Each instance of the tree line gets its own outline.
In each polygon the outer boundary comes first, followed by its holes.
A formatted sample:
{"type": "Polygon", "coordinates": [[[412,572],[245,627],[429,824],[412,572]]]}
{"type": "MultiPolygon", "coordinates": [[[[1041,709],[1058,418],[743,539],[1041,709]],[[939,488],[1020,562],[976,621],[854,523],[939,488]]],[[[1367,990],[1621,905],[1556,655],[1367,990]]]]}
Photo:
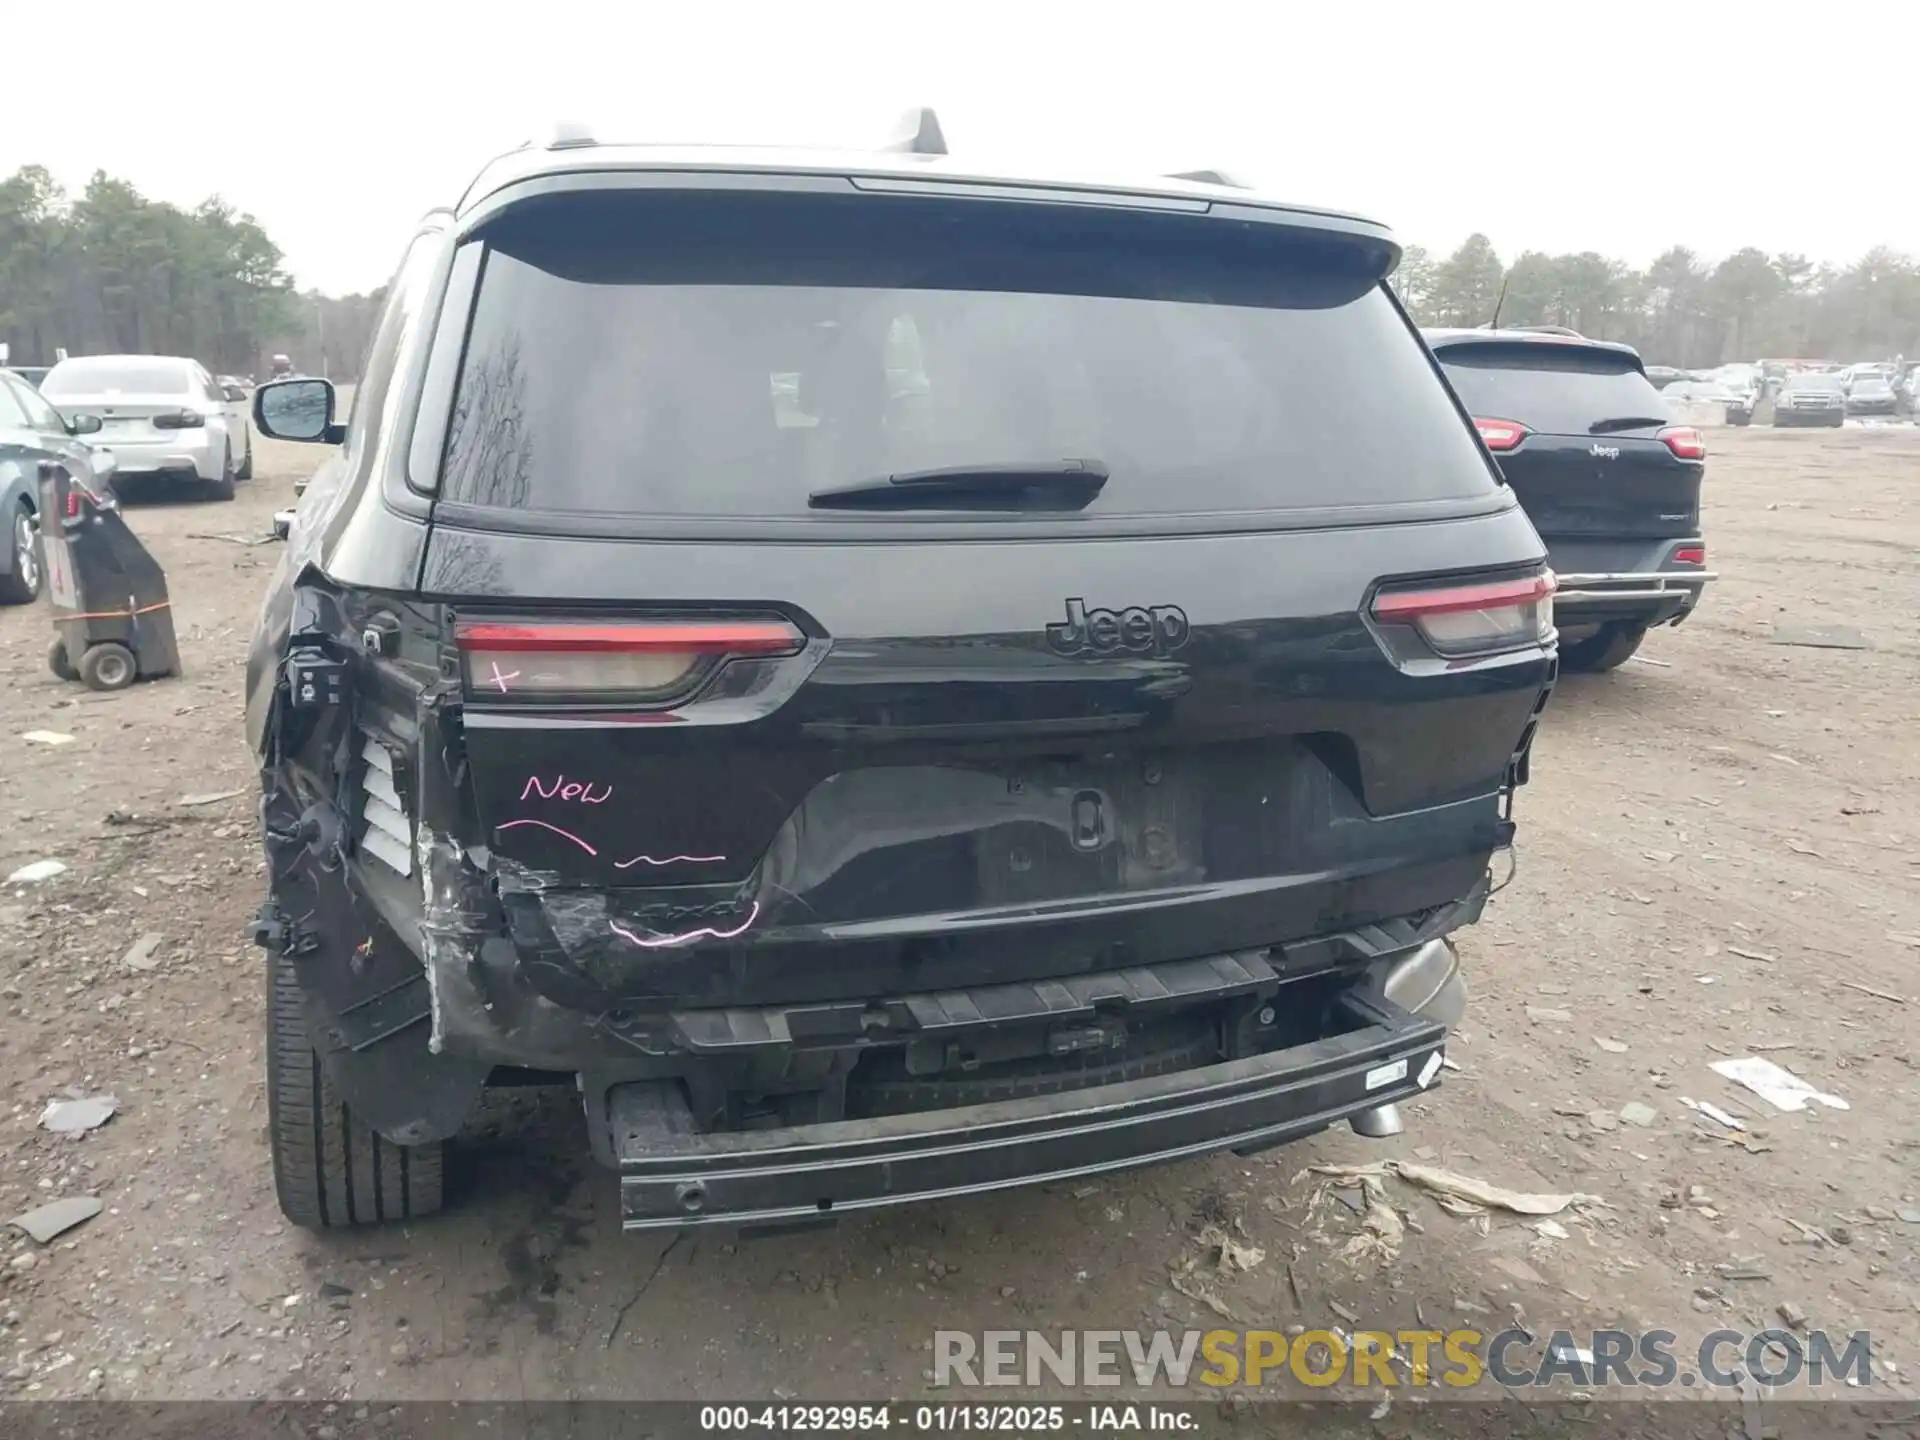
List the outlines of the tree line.
{"type": "MultiPolygon", "coordinates": [[[[190,354],[216,372],[263,374],[271,354],[287,353],[301,371],[354,379],[377,319],[385,288],[340,298],[295,289],[280,252],[257,221],[214,196],[190,210],[146,198],[130,183],[97,172],[78,196],[69,196],[42,167],[28,165],[0,183],[0,334],[16,364],[52,363],[57,347],[74,354],[124,352],[190,354]]],[[[1597,338],[1630,342],[1651,362],[1691,368],[1758,357],[1856,359],[1920,355],[1920,265],[1910,256],[1880,246],[1844,268],[1748,247],[1714,263],[1676,245],[1643,270],[1593,252],[1555,255],[1529,250],[1504,263],[1487,236],[1475,233],[1444,259],[1410,244],[1391,283],[1422,324],[1479,326],[1498,315],[1503,324],[1562,324],[1597,338]]]]}
{"type": "Polygon", "coordinates": [[[1795,358],[1849,361],[1920,356],[1920,266],[1913,257],[1879,246],[1845,267],[1814,263],[1803,256],[1745,248],[1715,263],[1680,245],[1667,250],[1643,270],[1593,252],[1554,255],[1526,250],[1505,264],[1486,235],[1475,233],[1444,259],[1409,245],[1392,283],[1411,313],[1424,325],[1480,327],[1498,314],[1500,323],[1566,325],[1592,338],[1629,342],[1650,362],[1695,369],[1733,360],[1795,358]]]}

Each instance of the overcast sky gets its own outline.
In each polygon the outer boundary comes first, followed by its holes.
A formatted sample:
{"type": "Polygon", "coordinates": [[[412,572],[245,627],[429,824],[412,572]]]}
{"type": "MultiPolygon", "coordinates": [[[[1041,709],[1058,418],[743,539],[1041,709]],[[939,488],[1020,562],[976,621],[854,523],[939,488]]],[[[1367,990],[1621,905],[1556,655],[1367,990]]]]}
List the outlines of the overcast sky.
{"type": "Polygon", "coordinates": [[[1641,264],[1674,242],[1716,257],[1746,244],[1846,262],[1877,243],[1920,252],[1920,2],[1875,0],[1852,6],[1761,0],[1651,4],[1593,0],[1439,4],[1127,3],[782,0],[773,4],[476,0],[457,6],[414,0],[270,0],[157,7],[137,0],[97,0],[88,6],[8,6],[4,45],[14,82],[0,125],[0,173],[40,162],[76,191],[99,168],[183,206],[216,192],[263,222],[300,285],[344,293],[384,282],[420,212],[451,201],[482,161],[560,118],[583,120],[604,138],[871,144],[911,104],[936,106],[955,155],[1126,172],[1220,165],[1287,199],[1362,211],[1441,252],[1482,229],[1508,259],[1520,249],[1596,250],[1641,264]]]}

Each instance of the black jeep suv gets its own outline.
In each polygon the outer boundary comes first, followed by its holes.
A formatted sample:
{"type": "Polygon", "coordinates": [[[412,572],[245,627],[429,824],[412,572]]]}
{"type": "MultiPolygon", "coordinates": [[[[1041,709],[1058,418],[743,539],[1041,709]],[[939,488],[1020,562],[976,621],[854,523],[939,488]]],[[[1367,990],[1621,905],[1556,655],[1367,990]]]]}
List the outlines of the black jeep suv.
{"type": "Polygon", "coordinates": [[[1385,284],[1399,247],[1381,226],[1190,178],[1118,186],[973,173],[945,158],[929,123],[901,150],[853,155],[599,146],[577,133],[504,156],[418,231],[394,279],[345,425],[322,379],[262,385],[254,412],[264,433],[335,446],[304,496],[249,655],[248,725],[261,766],[271,890],[254,935],[269,953],[271,1144],[281,1206],[303,1225],[418,1216],[441,1203],[441,1150],[490,1079],[577,1085],[597,1158],[619,1171],[627,1226],[800,1223],[888,1204],[1280,1142],[1347,1120],[1364,1134],[1397,1129],[1396,1103],[1433,1086],[1465,995],[1449,933],[1477,918],[1556,661],[1544,549],[1385,284]]]}
{"type": "Polygon", "coordinates": [[[1559,584],[1554,599],[1561,665],[1572,671],[1614,670],[1636,652],[1650,627],[1681,622],[1692,613],[1710,579],[1698,508],[1706,447],[1699,429],[1675,422],[1632,347],[1585,339],[1569,330],[1428,330],[1425,337],[1544,541],[1559,584]]]}

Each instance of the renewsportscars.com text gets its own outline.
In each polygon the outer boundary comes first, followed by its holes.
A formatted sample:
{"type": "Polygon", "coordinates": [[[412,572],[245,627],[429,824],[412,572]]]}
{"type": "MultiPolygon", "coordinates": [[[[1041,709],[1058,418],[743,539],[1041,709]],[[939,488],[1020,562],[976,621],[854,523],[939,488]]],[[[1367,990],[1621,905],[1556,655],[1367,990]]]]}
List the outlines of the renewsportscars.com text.
{"type": "Polygon", "coordinates": [[[1553,1332],[1539,1356],[1528,1331],[1510,1330],[1309,1330],[1297,1335],[1272,1330],[1152,1331],[935,1331],[934,1386],[1234,1386],[1293,1381],[1315,1388],[1345,1383],[1361,1387],[1472,1387],[1486,1380],[1510,1389],[1550,1386],[1732,1389],[1748,1378],[1766,1387],[1871,1384],[1871,1336],[1862,1330],[1835,1337],[1819,1329],[1804,1335],[1781,1329],[1711,1332],[1689,1351],[1670,1330],[1597,1330],[1579,1338],[1566,1331],[1553,1332]]]}

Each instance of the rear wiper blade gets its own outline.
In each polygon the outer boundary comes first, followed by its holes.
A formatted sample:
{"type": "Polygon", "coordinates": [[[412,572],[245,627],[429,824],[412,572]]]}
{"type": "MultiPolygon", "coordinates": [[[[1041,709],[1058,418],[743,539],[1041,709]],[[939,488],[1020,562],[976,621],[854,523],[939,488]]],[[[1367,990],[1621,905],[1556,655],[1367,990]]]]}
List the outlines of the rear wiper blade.
{"type": "Polygon", "coordinates": [[[1588,428],[1590,434],[1604,434],[1613,432],[1652,426],[1663,427],[1672,423],[1670,417],[1662,416],[1625,416],[1604,419],[1593,422],[1588,428]]]}
{"type": "Polygon", "coordinates": [[[1111,474],[1105,464],[1093,459],[1064,459],[1055,461],[960,465],[886,475],[811,492],[808,505],[814,508],[1081,509],[1098,496],[1111,474]]]}

